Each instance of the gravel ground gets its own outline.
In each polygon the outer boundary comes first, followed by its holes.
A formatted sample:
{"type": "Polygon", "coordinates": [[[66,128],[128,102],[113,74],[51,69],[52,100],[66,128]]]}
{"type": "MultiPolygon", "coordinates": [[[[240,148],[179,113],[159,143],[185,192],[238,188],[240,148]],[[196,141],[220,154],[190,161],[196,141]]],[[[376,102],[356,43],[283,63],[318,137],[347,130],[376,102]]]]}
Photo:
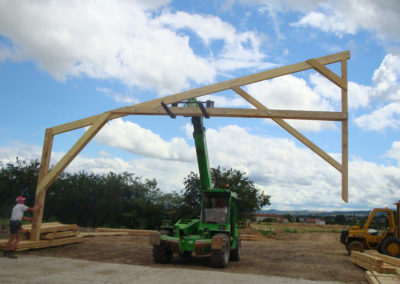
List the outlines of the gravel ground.
{"type": "Polygon", "coordinates": [[[144,283],[148,284],[157,283],[256,283],[270,283],[295,284],[340,283],[342,282],[320,281],[315,281],[271,276],[234,273],[213,271],[203,271],[180,268],[158,268],[142,266],[122,264],[109,263],[54,257],[44,257],[28,255],[20,255],[18,259],[0,258],[0,282],[3,283],[72,283],[144,283]]]}

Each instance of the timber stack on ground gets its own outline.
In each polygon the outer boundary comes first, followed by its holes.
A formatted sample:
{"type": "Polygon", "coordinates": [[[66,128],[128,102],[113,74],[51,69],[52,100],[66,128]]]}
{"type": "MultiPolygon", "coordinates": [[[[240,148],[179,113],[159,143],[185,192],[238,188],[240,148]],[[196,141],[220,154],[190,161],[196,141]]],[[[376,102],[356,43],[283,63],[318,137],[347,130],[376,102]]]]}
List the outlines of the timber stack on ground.
{"type": "Polygon", "coordinates": [[[139,236],[150,236],[150,233],[155,232],[157,231],[153,230],[146,230],[128,229],[109,228],[96,228],[96,232],[102,232],[104,233],[109,232],[118,233],[118,232],[122,233],[126,233],[130,235],[139,236]]]}
{"type": "Polygon", "coordinates": [[[393,257],[381,254],[376,251],[366,251],[366,253],[362,253],[353,251],[351,254],[351,262],[367,270],[366,277],[369,283],[376,284],[383,284],[400,283],[400,259],[393,257]]]}
{"type": "MultiPolygon", "coordinates": [[[[23,251],[31,249],[36,249],[57,246],[68,244],[77,243],[83,241],[83,237],[79,234],[78,227],[76,224],[64,224],[57,222],[53,222],[51,223],[41,223],[41,228],[40,241],[29,241],[30,237],[32,225],[30,224],[22,226],[21,233],[21,237],[22,241],[17,245],[17,251],[23,251]]],[[[8,239],[0,240],[0,249],[4,249],[8,239]]]]}

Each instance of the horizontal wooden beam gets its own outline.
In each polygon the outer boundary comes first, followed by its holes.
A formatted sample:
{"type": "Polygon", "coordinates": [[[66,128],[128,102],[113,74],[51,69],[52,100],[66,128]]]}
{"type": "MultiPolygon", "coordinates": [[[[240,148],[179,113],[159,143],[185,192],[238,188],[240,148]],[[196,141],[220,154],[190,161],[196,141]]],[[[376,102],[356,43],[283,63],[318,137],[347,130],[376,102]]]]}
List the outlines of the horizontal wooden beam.
{"type": "MultiPolygon", "coordinates": [[[[169,104],[179,102],[190,98],[194,98],[206,95],[249,84],[302,71],[314,68],[310,64],[305,61],[302,62],[277,68],[245,76],[198,88],[157,99],[134,105],[111,110],[113,114],[109,119],[110,120],[128,115],[134,108],[141,107],[157,107],[163,102],[168,105],[169,104]]],[[[92,125],[97,120],[100,115],[96,115],[57,126],[51,128],[54,135],[92,125]]],[[[321,64],[325,65],[346,60],[350,58],[350,51],[345,51],[339,53],[333,54],[315,59],[321,64]]]]}
{"type": "MultiPolygon", "coordinates": [[[[347,114],[339,112],[317,111],[286,110],[262,109],[253,109],[231,108],[206,108],[207,112],[210,117],[235,117],[258,118],[281,118],[290,119],[313,120],[337,121],[347,120],[347,114]]],[[[156,108],[150,107],[136,107],[129,110],[112,112],[112,114],[137,115],[169,115],[163,108],[157,107],[156,108]]],[[[169,109],[172,114],[179,116],[204,116],[200,108],[174,107],[170,107],[169,109]]]]}

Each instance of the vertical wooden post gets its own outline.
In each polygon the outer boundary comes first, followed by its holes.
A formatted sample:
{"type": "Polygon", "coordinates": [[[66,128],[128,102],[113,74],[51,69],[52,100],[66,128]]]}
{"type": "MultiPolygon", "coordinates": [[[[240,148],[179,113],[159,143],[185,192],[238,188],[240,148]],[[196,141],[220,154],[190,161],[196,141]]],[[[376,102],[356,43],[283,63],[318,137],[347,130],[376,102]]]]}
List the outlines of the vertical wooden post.
{"type": "Polygon", "coordinates": [[[342,197],[343,201],[348,202],[348,98],[347,93],[348,93],[347,70],[347,60],[343,59],[341,62],[341,79],[346,83],[346,88],[341,88],[342,113],[345,114],[347,119],[342,121],[342,197]]]}
{"type": "MultiPolygon", "coordinates": [[[[49,169],[52,149],[53,139],[53,134],[51,129],[46,129],[43,147],[42,153],[41,164],[38,179],[38,186],[40,183],[47,174],[49,169]]],[[[43,215],[46,192],[47,191],[43,191],[37,195],[36,194],[35,201],[35,207],[42,203],[43,207],[33,213],[32,227],[30,239],[33,241],[38,241],[40,237],[40,227],[42,220],[43,215]]]]}

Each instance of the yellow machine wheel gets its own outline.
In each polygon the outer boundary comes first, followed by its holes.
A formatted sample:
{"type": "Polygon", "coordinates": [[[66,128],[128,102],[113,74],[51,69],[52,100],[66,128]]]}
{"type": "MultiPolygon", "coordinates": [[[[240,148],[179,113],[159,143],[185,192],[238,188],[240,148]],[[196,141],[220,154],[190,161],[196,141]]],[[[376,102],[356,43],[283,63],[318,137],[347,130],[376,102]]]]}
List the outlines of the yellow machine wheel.
{"type": "Polygon", "coordinates": [[[384,254],[391,256],[396,257],[400,256],[400,239],[396,237],[392,236],[393,237],[389,237],[383,241],[382,246],[382,250],[384,254]]]}
{"type": "Polygon", "coordinates": [[[351,252],[354,251],[360,252],[364,252],[364,246],[362,242],[357,240],[353,240],[348,243],[346,247],[347,250],[349,255],[351,255],[351,252]]]}

